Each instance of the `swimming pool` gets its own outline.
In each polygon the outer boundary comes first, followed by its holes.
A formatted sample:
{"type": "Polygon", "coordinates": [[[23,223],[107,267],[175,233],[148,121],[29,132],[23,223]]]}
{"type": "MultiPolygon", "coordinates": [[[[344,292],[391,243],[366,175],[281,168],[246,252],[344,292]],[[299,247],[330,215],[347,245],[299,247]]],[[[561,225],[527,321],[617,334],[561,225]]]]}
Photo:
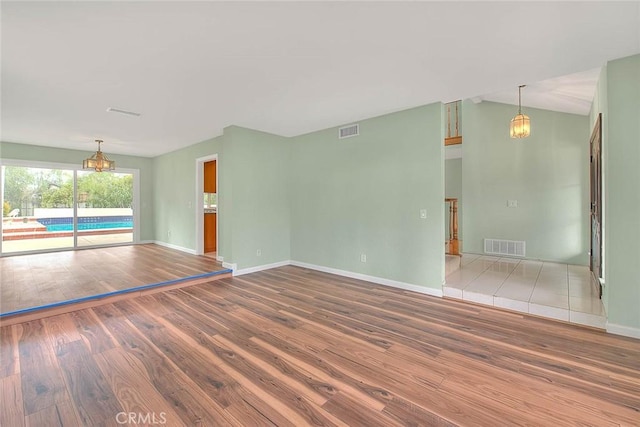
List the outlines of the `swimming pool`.
{"type": "MultiPolygon", "coordinates": [[[[93,216],[91,217],[78,217],[78,230],[92,230],[115,229],[133,229],[133,216],[93,216]]],[[[46,227],[47,232],[73,231],[73,218],[67,217],[62,218],[38,218],[37,221],[46,227]]]]}
{"type": "MultiPolygon", "coordinates": [[[[78,223],[78,230],[91,230],[102,229],[125,228],[132,228],[132,222],[103,222],[99,223],[78,223]]],[[[52,232],[59,231],[69,231],[73,230],[73,224],[52,224],[46,226],[47,230],[52,232]]]]}

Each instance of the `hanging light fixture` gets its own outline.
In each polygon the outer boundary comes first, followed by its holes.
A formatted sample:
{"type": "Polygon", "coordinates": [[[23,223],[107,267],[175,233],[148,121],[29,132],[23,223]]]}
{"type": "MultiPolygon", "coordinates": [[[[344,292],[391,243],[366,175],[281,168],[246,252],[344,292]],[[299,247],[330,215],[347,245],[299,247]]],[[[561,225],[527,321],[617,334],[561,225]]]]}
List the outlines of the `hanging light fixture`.
{"type": "Polygon", "coordinates": [[[511,120],[510,125],[510,134],[511,138],[527,138],[530,134],[530,119],[526,114],[522,114],[521,103],[521,89],[527,85],[519,85],[519,104],[518,114],[511,120]]]}
{"type": "Polygon", "coordinates": [[[102,140],[95,140],[98,144],[98,148],[97,152],[88,158],[83,161],[83,170],[93,170],[97,172],[107,171],[111,171],[115,170],[115,161],[109,159],[101,150],[101,146],[102,140]]]}

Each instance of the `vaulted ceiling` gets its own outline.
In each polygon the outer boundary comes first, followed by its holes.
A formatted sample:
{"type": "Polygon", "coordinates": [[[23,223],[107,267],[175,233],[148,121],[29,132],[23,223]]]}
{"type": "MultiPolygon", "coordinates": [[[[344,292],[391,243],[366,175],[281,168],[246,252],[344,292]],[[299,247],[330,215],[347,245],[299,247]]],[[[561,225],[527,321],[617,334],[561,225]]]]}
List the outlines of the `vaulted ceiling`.
{"type": "Polygon", "coordinates": [[[94,150],[94,138],[105,139],[105,152],[153,157],[219,135],[224,127],[234,124],[287,136],[296,135],[428,103],[470,98],[517,103],[517,85],[529,84],[522,97],[525,105],[586,114],[601,65],[612,59],[640,53],[640,2],[128,2],[1,2],[1,66],[1,141],[94,150]],[[141,113],[138,117],[105,111],[110,107],[141,113]],[[535,96],[546,91],[551,97],[535,96]]]}

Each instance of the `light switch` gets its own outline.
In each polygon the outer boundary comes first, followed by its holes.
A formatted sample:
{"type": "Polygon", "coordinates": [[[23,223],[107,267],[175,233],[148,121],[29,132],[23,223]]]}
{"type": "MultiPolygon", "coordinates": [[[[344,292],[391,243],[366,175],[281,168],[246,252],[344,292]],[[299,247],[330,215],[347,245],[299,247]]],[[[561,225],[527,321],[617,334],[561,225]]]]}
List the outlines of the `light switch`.
{"type": "Polygon", "coordinates": [[[518,206],[518,201],[516,200],[508,200],[507,203],[507,207],[512,208],[517,208],[518,206]]]}
{"type": "Polygon", "coordinates": [[[422,219],[426,219],[427,217],[427,210],[425,209],[421,209],[420,212],[420,218],[422,219]]]}

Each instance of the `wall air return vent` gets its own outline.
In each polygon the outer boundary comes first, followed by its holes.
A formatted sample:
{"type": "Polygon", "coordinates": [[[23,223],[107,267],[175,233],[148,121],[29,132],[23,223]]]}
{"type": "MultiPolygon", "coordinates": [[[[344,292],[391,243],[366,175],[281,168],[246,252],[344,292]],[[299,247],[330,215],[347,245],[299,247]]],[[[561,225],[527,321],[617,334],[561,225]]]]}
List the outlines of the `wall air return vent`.
{"type": "Polygon", "coordinates": [[[357,136],[359,135],[359,124],[353,124],[355,125],[351,125],[339,128],[339,139],[342,139],[357,136]]]}
{"type": "Polygon", "coordinates": [[[484,239],[484,251],[486,254],[510,256],[521,257],[525,257],[525,247],[526,249],[525,241],[517,241],[494,239],[484,239]]]}

